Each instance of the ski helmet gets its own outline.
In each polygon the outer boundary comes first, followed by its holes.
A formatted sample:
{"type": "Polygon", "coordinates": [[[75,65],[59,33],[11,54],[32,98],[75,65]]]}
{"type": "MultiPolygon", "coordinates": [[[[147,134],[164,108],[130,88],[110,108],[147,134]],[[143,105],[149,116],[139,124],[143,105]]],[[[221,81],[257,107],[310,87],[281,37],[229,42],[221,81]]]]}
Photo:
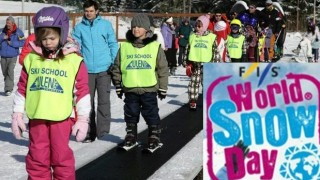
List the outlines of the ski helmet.
{"type": "Polygon", "coordinates": [[[241,27],[242,25],[240,20],[238,19],[234,19],[230,22],[230,26],[232,30],[233,28],[233,27],[237,26],[237,27],[240,33],[241,29],[241,27]]]}
{"type": "Polygon", "coordinates": [[[60,44],[62,45],[66,42],[69,30],[69,21],[68,17],[66,13],[62,8],[54,6],[50,6],[52,7],[45,7],[38,11],[35,16],[35,22],[34,27],[35,33],[37,33],[37,29],[43,27],[55,27],[60,29],[60,44]]]}
{"type": "Polygon", "coordinates": [[[239,19],[243,25],[247,25],[249,21],[249,15],[246,13],[242,13],[238,15],[236,19],[239,19]]]}
{"type": "Polygon", "coordinates": [[[250,17],[248,24],[252,26],[252,27],[256,27],[258,23],[258,19],[254,17],[252,17],[251,19],[250,17]]]}

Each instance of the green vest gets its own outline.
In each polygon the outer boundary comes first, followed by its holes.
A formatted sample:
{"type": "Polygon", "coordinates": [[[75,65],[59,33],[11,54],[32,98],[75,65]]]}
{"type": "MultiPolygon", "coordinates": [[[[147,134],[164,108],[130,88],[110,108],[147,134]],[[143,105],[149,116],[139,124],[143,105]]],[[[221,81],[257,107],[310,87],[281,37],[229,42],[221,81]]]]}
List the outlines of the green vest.
{"type": "Polygon", "coordinates": [[[210,62],[212,59],[213,54],[212,52],[212,48],[216,38],[216,36],[215,34],[209,33],[208,35],[204,36],[197,37],[195,33],[192,33],[189,38],[190,50],[188,58],[190,61],[201,62],[210,62]]]}
{"type": "Polygon", "coordinates": [[[28,79],[26,91],[26,103],[25,105],[28,118],[33,119],[39,119],[57,121],[61,121],[67,119],[71,115],[73,107],[73,94],[75,79],[83,58],[74,53],[65,56],[64,60],[56,61],[50,61],[44,60],[38,55],[34,53],[30,53],[24,60],[24,66],[28,75],[28,79]]]}
{"type": "Polygon", "coordinates": [[[242,49],[243,43],[245,39],[245,36],[241,35],[237,38],[233,38],[232,36],[228,35],[227,42],[227,48],[229,53],[229,57],[232,58],[238,59],[241,58],[242,54],[242,49]]]}
{"type": "Polygon", "coordinates": [[[259,55],[261,55],[262,51],[261,50],[263,46],[265,39],[265,35],[264,35],[260,38],[259,38],[258,42],[259,40],[259,46],[258,47],[259,51],[259,55]]]}
{"type": "Polygon", "coordinates": [[[160,44],[158,42],[154,41],[141,48],[137,48],[133,46],[130,42],[125,42],[121,43],[120,53],[121,61],[121,67],[120,67],[122,75],[122,82],[124,86],[128,88],[143,87],[151,87],[157,84],[157,77],[155,72],[156,66],[156,61],[160,44]]]}

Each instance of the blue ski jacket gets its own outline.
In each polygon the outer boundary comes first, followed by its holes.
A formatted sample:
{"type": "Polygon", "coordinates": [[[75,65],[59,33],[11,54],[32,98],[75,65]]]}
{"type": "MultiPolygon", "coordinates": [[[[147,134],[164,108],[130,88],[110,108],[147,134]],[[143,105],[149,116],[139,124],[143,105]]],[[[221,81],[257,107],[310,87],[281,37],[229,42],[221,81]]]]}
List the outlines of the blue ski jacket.
{"type": "Polygon", "coordinates": [[[76,25],[73,30],[72,36],[80,45],[80,52],[84,57],[84,61],[88,69],[88,73],[98,73],[103,72],[108,70],[110,66],[114,63],[114,60],[117,54],[118,48],[118,43],[116,39],[115,33],[113,29],[110,21],[103,19],[99,14],[93,21],[89,21],[84,17],[82,18],[82,22],[76,25]]]}
{"type": "Polygon", "coordinates": [[[8,34],[7,33],[6,27],[0,29],[0,56],[9,58],[16,57],[19,55],[19,48],[23,46],[25,42],[25,40],[24,33],[19,29],[18,28],[12,32],[9,38],[10,40],[10,44],[9,44],[7,39],[4,39],[4,36],[8,34]]]}

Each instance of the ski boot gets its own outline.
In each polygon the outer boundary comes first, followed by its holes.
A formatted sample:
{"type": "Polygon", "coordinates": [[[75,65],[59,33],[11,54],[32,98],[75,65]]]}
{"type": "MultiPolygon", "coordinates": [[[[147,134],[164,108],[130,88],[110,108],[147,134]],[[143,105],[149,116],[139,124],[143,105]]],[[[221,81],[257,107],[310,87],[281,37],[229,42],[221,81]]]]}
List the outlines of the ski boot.
{"type": "Polygon", "coordinates": [[[196,102],[192,102],[194,101],[190,102],[189,106],[190,104],[189,109],[191,111],[196,111],[197,107],[196,106],[196,102]]]}
{"type": "Polygon", "coordinates": [[[170,75],[175,76],[176,72],[176,67],[172,67],[171,69],[170,67],[170,75]]]}
{"type": "Polygon", "coordinates": [[[163,145],[160,141],[160,135],[161,131],[159,127],[159,125],[151,125],[148,127],[149,131],[148,146],[148,148],[146,150],[150,152],[151,153],[152,153],[163,145]]]}
{"type": "Polygon", "coordinates": [[[138,145],[137,140],[137,124],[135,123],[127,123],[126,126],[127,126],[126,129],[127,134],[126,135],[123,143],[122,143],[118,146],[120,147],[127,151],[138,145]]]}

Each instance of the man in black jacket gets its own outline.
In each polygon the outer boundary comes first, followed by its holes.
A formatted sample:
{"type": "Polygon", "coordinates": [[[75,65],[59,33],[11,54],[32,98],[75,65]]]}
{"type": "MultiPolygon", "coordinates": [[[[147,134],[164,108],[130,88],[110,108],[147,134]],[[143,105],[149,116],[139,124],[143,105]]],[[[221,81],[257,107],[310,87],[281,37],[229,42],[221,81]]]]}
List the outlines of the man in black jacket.
{"type": "Polygon", "coordinates": [[[265,5],[267,6],[261,11],[260,18],[263,18],[268,25],[269,23],[269,28],[273,29],[272,30],[273,35],[271,36],[270,43],[271,44],[269,54],[269,60],[272,60],[274,57],[274,47],[275,41],[279,34],[280,28],[279,26],[278,28],[278,22],[280,18],[278,14],[278,11],[274,8],[273,3],[271,0],[267,0],[265,5]]]}

